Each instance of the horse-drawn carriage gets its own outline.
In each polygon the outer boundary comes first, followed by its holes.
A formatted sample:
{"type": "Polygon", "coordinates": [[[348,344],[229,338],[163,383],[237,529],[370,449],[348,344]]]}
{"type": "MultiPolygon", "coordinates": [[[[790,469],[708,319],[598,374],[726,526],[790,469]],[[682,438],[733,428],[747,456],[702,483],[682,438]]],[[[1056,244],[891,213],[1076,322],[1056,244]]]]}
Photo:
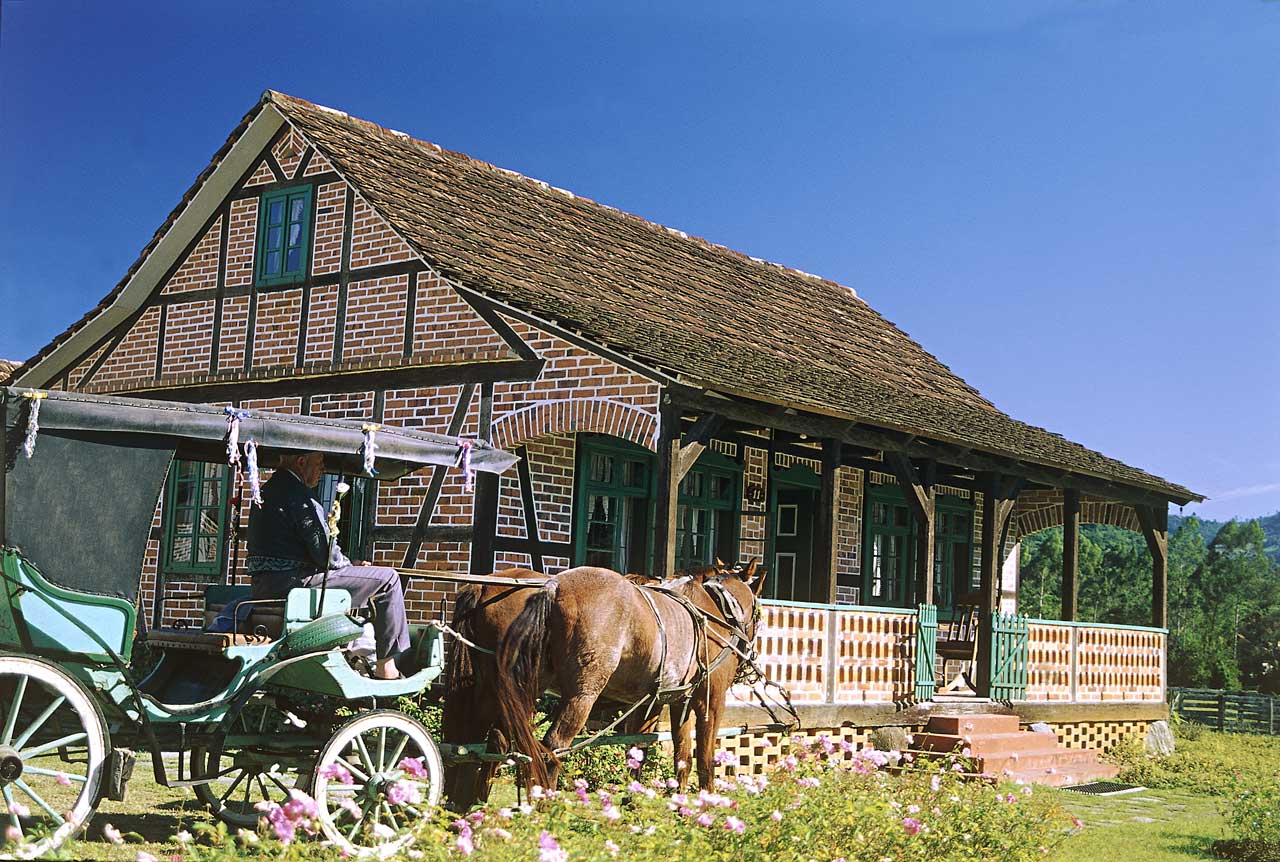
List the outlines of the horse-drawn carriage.
{"type": "MultiPolygon", "coordinates": [[[[257,455],[320,451],[339,471],[389,480],[428,464],[503,473],[516,459],[484,442],[341,421],[192,405],[0,387],[0,663],[0,788],[8,824],[0,858],[43,855],[82,830],[102,798],[123,799],[138,751],[146,753],[158,784],[192,788],[220,819],[235,826],[256,828],[263,803],[286,804],[299,789],[314,799],[323,835],[352,855],[383,857],[412,841],[413,827],[442,797],[445,762],[488,775],[514,745],[535,777],[554,775],[558,752],[586,745],[673,740],[678,755],[690,760],[688,734],[697,713],[699,778],[707,784],[725,690],[751,662],[756,615],[750,570],[730,567],[650,593],[605,570],[576,569],[557,577],[471,578],[453,623],[487,645],[464,638],[446,696],[446,744],[439,747],[418,719],[386,706],[423,691],[442,674],[446,625],[415,626],[399,680],[381,680],[361,671],[344,649],[365,632],[361,614],[343,590],[299,587],[280,600],[254,600],[247,585],[212,585],[206,589],[203,627],[139,630],[138,585],[161,489],[173,461],[231,463],[252,491],[257,485],[257,455]],[[593,638],[627,661],[587,669],[608,685],[579,691],[581,661],[549,651],[548,610],[576,590],[604,605],[574,621],[554,613],[555,639],[574,646],[593,638]],[[564,696],[545,747],[527,727],[535,694],[549,684],[564,696]],[[578,739],[590,708],[602,694],[607,709],[621,697],[632,720],[578,739]],[[674,733],[654,733],[652,725],[661,706],[670,706],[674,733]],[[152,660],[134,662],[135,645],[142,644],[152,660]],[[482,595],[495,588],[503,603],[482,595]]],[[[465,806],[479,795],[463,775],[454,802],[465,806]]]]}
{"type": "MultiPolygon", "coordinates": [[[[321,829],[334,844],[360,855],[389,855],[410,840],[412,823],[440,799],[443,766],[436,745],[420,721],[384,705],[425,688],[443,671],[443,645],[439,628],[416,628],[401,680],[379,680],[360,673],[342,649],[364,632],[347,594],[337,589],[294,589],[282,601],[252,601],[247,586],[210,586],[206,598],[206,620],[232,605],[229,630],[157,629],[138,634],[137,593],[157,500],[173,458],[211,463],[239,460],[242,442],[251,461],[257,453],[322,452],[345,473],[375,472],[389,480],[425,465],[461,466],[500,474],[515,458],[481,442],[324,419],[10,388],[0,390],[0,456],[5,464],[0,500],[0,792],[4,798],[7,841],[0,854],[43,855],[82,829],[103,797],[123,798],[137,751],[148,752],[155,780],[166,786],[189,786],[227,823],[255,827],[261,801],[288,802],[295,787],[315,797],[321,829]],[[136,636],[157,659],[145,671],[132,661],[136,636]]],[[[256,464],[242,466],[256,479],[256,464]]]]}

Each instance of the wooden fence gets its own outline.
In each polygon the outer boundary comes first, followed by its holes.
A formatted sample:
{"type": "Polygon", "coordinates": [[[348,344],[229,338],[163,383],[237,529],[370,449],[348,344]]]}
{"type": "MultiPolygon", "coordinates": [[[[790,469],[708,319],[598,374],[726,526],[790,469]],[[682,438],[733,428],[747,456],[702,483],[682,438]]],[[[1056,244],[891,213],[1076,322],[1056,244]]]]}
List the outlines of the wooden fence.
{"type": "Polygon", "coordinates": [[[1212,727],[1218,730],[1275,735],[1280,734],[1280,697],[1252,692],[1195,689],[1171,687],[1169,691],[1170,710],[1183,718],[1212,727]]]}

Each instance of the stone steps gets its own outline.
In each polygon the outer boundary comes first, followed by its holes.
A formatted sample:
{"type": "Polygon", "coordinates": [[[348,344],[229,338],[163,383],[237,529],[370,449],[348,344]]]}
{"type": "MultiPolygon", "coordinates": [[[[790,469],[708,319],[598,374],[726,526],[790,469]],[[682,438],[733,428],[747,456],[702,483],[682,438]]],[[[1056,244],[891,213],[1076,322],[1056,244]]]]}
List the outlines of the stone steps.
{"type": "Polygon", "coordinates": [[[1115,777],[1118,767],[1100,761],[1096,750],[1059,748],[1056,735],[1021,730],[1016,715],[972,714],[932,717],[923,733],[916,734],[912,741],[912,753],[919,758],[938,758],[952,753],[967,754],[978,774],[1042,785],[1065,786],[1115,777]]]}

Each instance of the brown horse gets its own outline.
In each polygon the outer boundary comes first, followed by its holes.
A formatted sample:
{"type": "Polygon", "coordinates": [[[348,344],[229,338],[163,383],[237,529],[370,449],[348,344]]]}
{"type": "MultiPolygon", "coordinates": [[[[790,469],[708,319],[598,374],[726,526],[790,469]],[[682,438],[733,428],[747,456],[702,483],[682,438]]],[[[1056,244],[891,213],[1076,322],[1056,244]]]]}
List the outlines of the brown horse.
{"type": "Polygon", "coordinates": [[[679,785],[683,787],[688,778],[693,724],[697,726],[697,768],[700,786],[710,787],[720,718],[727,690],[737,675],[742,653],[751,653],[757,620],[756,603],[762,579],[755,584],[756,562],[700,582],[685,579],[672,590],[697,609],[697,615],[669,593],[640,587],[608,569],[585,567],[565,571],[534,592],[503,636],[497,652],[499,727],[517,750],[530,756],[529,777],[535,784],[554,787],[560,770],[557,753],[581,732],[597,699],[629,705],[651,697],[659,690],[668,694],[679,785]],[[530,723],[536,697],[549,686],[560,692],[561,704],[542,743],[537,740],[530,723]]]}

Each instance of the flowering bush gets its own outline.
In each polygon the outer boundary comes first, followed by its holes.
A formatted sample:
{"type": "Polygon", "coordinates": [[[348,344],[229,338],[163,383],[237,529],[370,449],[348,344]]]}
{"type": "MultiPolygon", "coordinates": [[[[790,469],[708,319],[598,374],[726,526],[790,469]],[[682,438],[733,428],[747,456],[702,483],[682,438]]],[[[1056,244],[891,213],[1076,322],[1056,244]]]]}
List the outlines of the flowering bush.
{"type": "MultiPolygon", "coordinates": [[[[602,787],[579,777],[564,791],[534,789],[529,803],[515,808],[480,809],[460,818],[439,811],[417,824],[418,840],[403,857],[437,862],[612,862],[618,860],[725,862],[794,862],[848,860],[919,862],[939,860],[997,860],[1013,862],[1046,858],[1072,831],[1071,819],[1051,802],[1049,794],[1032,793],[1032,788],[966,780],[946,765],[904,764],[897,754],[869,750],[853,754],[823,739],[811,746],[793,745],[792,754],[769,774],[717,780],[714,789],[679,793],[665,777],[636,777],[639,770],[629,770],[626,782],[602,787]],[[903,767],[898,775],[881,768],[896,763],[903,767]]],[[[268,807],[258,833],[231,833],[223,826],[207,827],[183,844],[182,862],[227,862],[239,858],[336,859],[340,854],[317,838],[303,837],[314,828],[314,804],[299,794],[284,806],[268,807]]],[[[619,755],[637,762],[636,752],[620,750],[619,755]]]]}

